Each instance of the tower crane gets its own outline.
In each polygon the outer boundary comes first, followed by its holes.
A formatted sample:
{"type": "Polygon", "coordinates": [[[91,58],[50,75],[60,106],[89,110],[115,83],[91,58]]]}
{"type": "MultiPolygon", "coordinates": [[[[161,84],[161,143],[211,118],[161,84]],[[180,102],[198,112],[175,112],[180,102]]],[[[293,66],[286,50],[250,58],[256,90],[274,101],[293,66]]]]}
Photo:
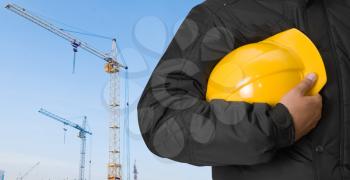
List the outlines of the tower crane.
{"type": "Polygon", "coordinates": [[[92,134],[90,131],[86,130],[87,117],[85,116],[84,115],[82,126],[81,126],[70,121],[57,115],[50,112],[46,110],[41,108],[38,112],[53,119],[62,123],[65,125],[67,125],[76,129],[79,130],[79,134],[78,136],[81,140],[81,147],[80,158],[79,175],[79,179],[77,180],[86,180],[84,179],[85,169],[85,163],[86,145],[86,136],[87,134],[92,135],[92,134]]]}
{"type": "Polygon", "coordinates": [[[16,178],[18,180],[22,180],[31,172],[38,166],[39,166],[40,162],[38,162],[34,165],[22,175],[21,176],[16,178]]]}
{"type": "Polygon", "coordinates": [[[49,31],[58,36],[68,41],[72,45],[74,53],[80,48],[98,57],[106,62],[104,69],[110,76],[109,85],[109,128],[109,161],[107,166],[108,168],[108,180],[122,180],[122,175],[121,171],[122,167],[120,160],[120,93],[120,82],[118,74],[122,68],[126,70],[129,68],[117,62],[116,52],[117,48],[116,39],[112,39],[112,49],[110,53],[105,53],[95,48],[71,35],[70,33],[66,32],[54,25],[45,20],[34,15],[27,10],[15,4],[8,4],[4,7],[17,14],[49,31]]]}

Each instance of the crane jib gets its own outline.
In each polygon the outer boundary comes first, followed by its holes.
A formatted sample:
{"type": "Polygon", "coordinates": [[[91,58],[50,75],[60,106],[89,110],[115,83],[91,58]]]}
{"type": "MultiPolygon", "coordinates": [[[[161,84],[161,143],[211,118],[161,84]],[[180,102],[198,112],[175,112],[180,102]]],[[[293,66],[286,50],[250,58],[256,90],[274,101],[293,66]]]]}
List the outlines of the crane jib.
{"type": "MultiPolygon", "coordinates": [[[[74,44],[79,44],[79,47],[96,56],[105,61],[106,61],[111,58],[115,60],[115,57],[111,57],[108,53],[103,52],[93,47],[87,43],[80,40],[69,33],[64,31],[60,28],[59,28],[43,19],[38,17],[31,14],[25,9],[17,5],[13,4],[8,4],[4,7],[9,10],[10,10],[15,13],[38,25],[47,30],[68,41],[73,45],[74,44]]],[[[126,67],[116,61],[118,67],[120,67],[124,68],[126,67]]],[[[115,41],[115,39],[112,40],[115,41]]]]}
{"type": "Polygon", "coordinates": [[[86,117],[85,115],[83,121],[82,126],[80,126],[70,121],[57,115],[50,112],[42,108],[38,111],[38,112],[44,115],[62,123],[65,125],[67,125],[79,130],[79,136],[78,136],[81,140],[81,149],[80,156],[79,175],[79,180],[84,180],[85,158],[86,150],[86,134],[92,135],[92,133],[84,128],[86,128],[86,117]]]}
{"type": "MultiPolygon", "coordinates": [[[[13,4],[8,4],[5,8],[17,14],[47,30],[71,43],[75,52],[80,48],[94,55],[107,62],[104,67],[104,70],[110,75],[109,104],[110,109],[109,130],[110,137],[109,142],[109,150],[108,173],[107,178],[110,180],[120,179],[124,179],[124,174],[122,178],[122,169],[120,153],[120,116],[119,114],[120,88],[119,84],[120,82],[118,73],[121,67],[127,71],[128,67],[121,64],[117,61],[117,48],[116,39],[112,39],[112,48],[111,53],[105,53],[97,49],[82,41],[45,20],[32,14],[25,9],[17,5],[13,4]]],[[[84,122],[82,127],[67,120],[44,110],[38,112],[40,112],[61,122],[64,124],[69,125],[76,128],[82,133],[80,137],[82,140],[82,146],[81,159],[81,163],[79,175],[80,175],[79,180],[84,180],[84,165],[85,157],[82,155],[85,155],[85,141],[86,139],[84,133],[91,134],[93,133],[85,130],[84,122]]],[[[125,179],[130,179],[129,175],[127,174],[125,179]]],[[[75,65],[73,60],[73,73],[75,65]]],[[[129,163],[129,157],[127,154],[127,160],[129,163]]],[[[127,165],[126,169],[130,168],[127,165]]]]}

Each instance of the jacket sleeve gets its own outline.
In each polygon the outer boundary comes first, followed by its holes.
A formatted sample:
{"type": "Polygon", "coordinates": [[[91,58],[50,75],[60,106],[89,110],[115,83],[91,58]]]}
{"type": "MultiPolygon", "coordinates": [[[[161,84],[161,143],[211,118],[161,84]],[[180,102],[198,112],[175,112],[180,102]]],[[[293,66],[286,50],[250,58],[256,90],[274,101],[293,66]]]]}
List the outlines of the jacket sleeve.
{"type": "Polygon", "coordinates": [[[272,107],[264,103],[251,104],[243,102],[229,102],[222,100],[214,100],[208,103],[205,99],[206,87],[209,74],[219,60],[234,48],[236,39],[232,33],[216,22],[215,18],[207,8],[202,6],[193,8],[181,26],[153,73],[145,88],[138,105],[138,117],[140,129],[144,140],[148,148],[156,155],[178,161],[200,166],[243,165],[251,165],[268,162],[280,148],[286,147],[294,143],[294,130],[292,118],[285,106],[281,104],[272,107]]]}

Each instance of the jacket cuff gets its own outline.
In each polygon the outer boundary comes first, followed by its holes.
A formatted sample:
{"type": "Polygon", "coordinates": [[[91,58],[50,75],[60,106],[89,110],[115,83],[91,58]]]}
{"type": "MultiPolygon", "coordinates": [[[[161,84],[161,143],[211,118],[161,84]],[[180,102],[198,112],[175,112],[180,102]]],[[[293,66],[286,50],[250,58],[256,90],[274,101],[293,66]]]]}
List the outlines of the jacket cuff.
{"type": "Polygon", "coordinates": [[[275,137],[276,143],[278,148],[283,148],[292,145],[295,141],[295,131],[294,126],[293,119],[288,109],[283,104],[279,103],[275,106],[275,107],[271,109],[270,116],[275,126],[275,137]]]}

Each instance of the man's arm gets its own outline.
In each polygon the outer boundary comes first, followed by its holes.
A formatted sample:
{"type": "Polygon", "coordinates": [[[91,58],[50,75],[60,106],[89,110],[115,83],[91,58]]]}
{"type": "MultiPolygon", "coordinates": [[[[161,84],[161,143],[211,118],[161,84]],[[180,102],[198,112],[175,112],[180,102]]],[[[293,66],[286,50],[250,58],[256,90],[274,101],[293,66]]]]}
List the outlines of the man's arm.
{"type": "Polygon", "coordinates": [[[143,93],[138,105],[138,115],[140,128],[145,142],[149,149],[154,153],[159,156],[196,165],[208,165],[212,166],[227,165],[252,165],[267,162],[272,158],[278,149],[291,145],[295,142],[293,119],[285,105],[281,104],[272,107],[264,103],[251,104],[243,102],[229,102],[222,100],[214,100],[208,103],[205,99],[207,80],[211,71],[219,60],[234,48],[235,36],[220,26],[208,9],[202,6],[198,6],[191,11],[154,71],[143,93]]]}

